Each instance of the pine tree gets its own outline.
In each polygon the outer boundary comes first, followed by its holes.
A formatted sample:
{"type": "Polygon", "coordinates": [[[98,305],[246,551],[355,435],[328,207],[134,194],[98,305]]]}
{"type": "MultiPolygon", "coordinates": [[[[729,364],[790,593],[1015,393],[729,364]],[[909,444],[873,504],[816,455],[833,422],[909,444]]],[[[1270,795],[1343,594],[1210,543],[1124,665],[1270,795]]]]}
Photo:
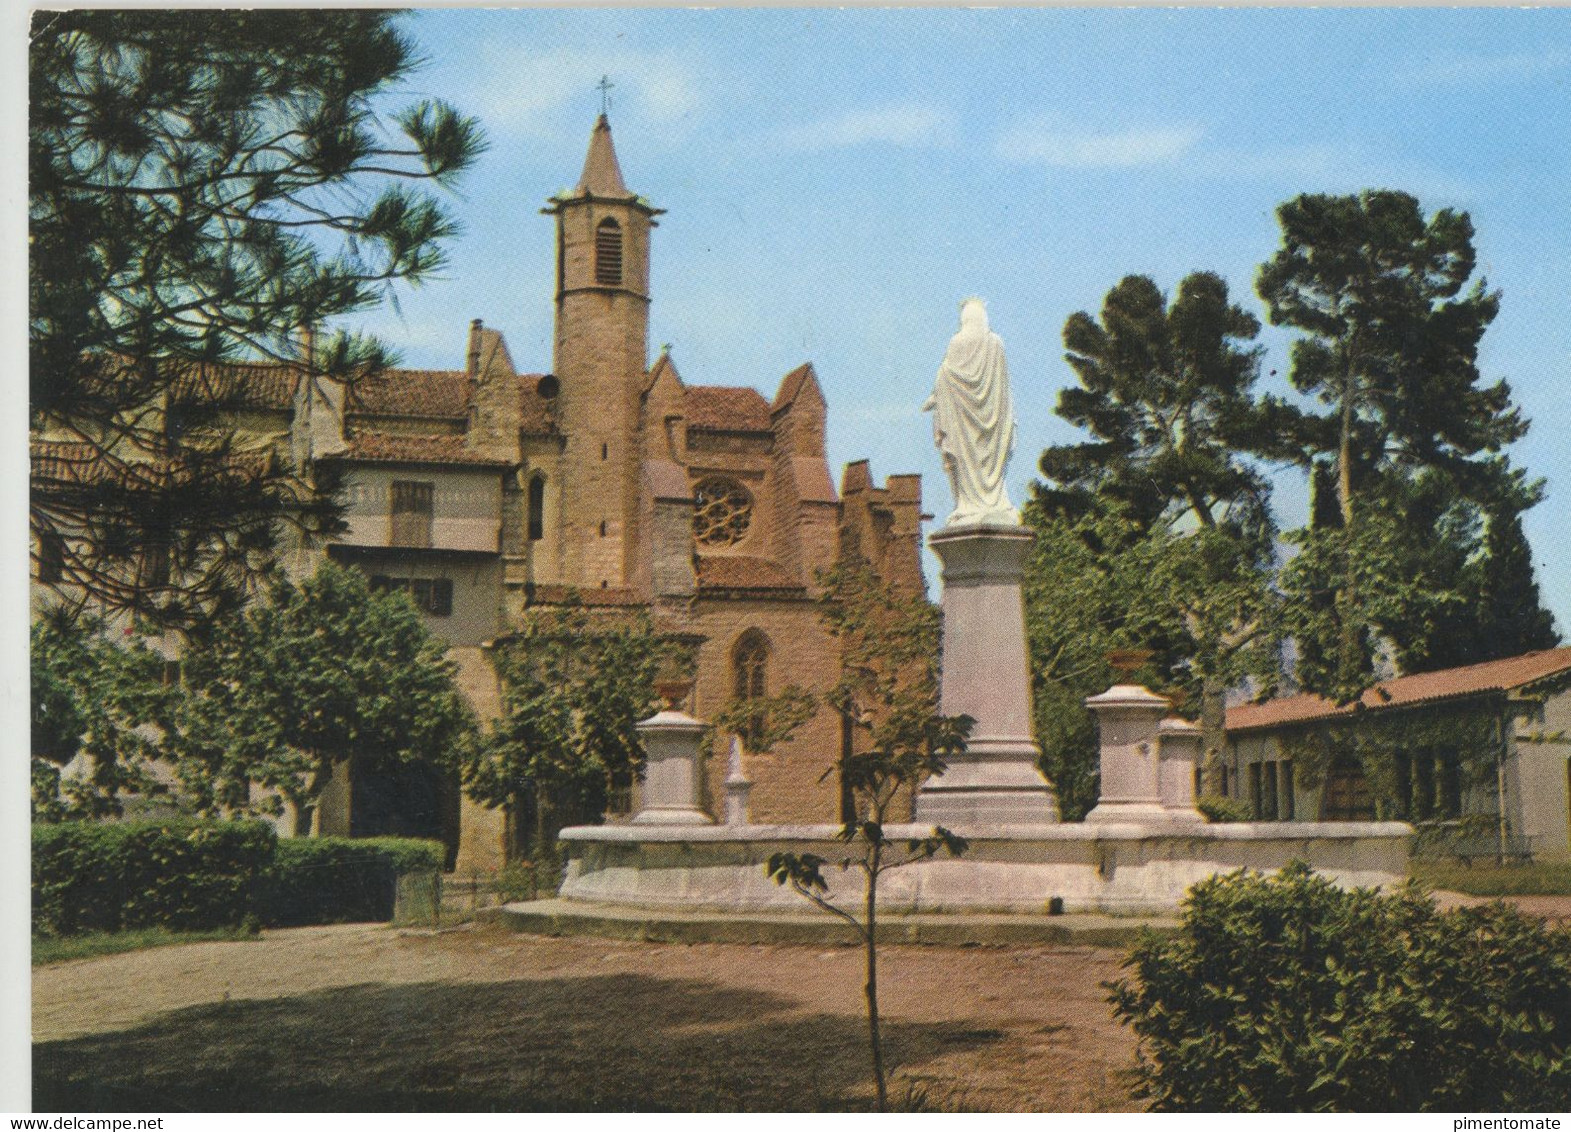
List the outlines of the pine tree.
{"type": "Polygon", "coordinates": [[[1375,652],[1385,640],[1407,664],[1426,664],[1425,653],[1463,595],[1459,586],[1479,503],[1498,481],[1503,464],[1498,452],[1528,429],[1504,380],[1484,387],[1477,365],[1479,341],[1498,311],[1499,299],[1474,273],[1473,227],[1468,215],[1444,208],[1426,219],[1416,199],[1403,192],[1369,190],[1356,196],[1301,195],[1277,209],[1284,243],[1256,278],[1273,324],[1297,328],[1290,378],[1294,387],[1326,407],[1319,413],[1269,399],[1264,409],[1273,429],[1264,446],[1299,460],[1314,478],[1314,514],[1311,526],[1290,536],[1302,548],[1283,576],[1299,651],[1298,678],[1306,687],[1341,700],[1352,699],[1375,679],[1375,652]]]}
{"type": "Polygon", "coordinates": [[[230,363],[251,360],[285,363],[306,380],[357,380],[390,363],[377,343],[342,332],[313,346],[305,332],[380,303],[394,282],[418,283],[438,272],[455,225],[418,183],[450,185],[484,148],[476,123],[438,102],[417,101],[383,120],[383,99],[416,65],[413,45],[384,10],[105,10],[37,11],[30,40],[29,241],[31,426],[46,446],[35,450],[30,519],[41,573],[59,576],[62,593],[167,626],[190,628],[241,599],[266,563],[280,523],[331,530],[338,515],[326,486],[268,449],[248,448],[224,414],[247,397],[248,374],[230,363]]]}
{"type": "MultiPolygon", "coordinates": [[[[1270,482],[1245,456],[1262,433],[1261,409],[1252,391],[1260,371],[1259,320],[1230,301],[1226,282],[1212,272],[1194,272],[1181,281],[1171,305],[1153,280],[1129,275],[1107,293],[1099,318],[1076,312],[1064,325],[1065,356],[1081,382],[1060,392],[1057,415],[1093,434],[1092,442],[1049,447],[1039,465],[1052,484],[1042,491],[1037,521],[1102,511],[1133,524],[1132,542],[1146,541],[1150,565],[1129,582],[1152,587],[1151,600],[1168,609],[1168,639],[1130,642],[1163,653],[1169,678],[1193,685],[1208,749],[1222,749],[1225,691],[1249,674],[1274,679],[1275,657],[1270,618],[1274,530],[1269,511],[1270,482]]],[[[1064,593],[1043,593],[1049,608],[1060,607],[1064,593]]],[[[1106,562],[1099,568],[1110,578],[1123,572],[1106,562]]],[[[1044,688],[1049,702],[1065,699],[1044,688]]]]}

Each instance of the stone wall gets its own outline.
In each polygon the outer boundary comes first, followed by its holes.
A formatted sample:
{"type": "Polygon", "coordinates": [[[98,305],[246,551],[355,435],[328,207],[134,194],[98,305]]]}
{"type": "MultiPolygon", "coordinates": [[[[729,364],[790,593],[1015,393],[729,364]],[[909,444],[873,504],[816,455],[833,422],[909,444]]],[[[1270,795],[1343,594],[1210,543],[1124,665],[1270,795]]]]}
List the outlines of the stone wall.
{"type": "MultiPolygon", "coordinates": [[[[811,691],[823,691],[839,677],[838,644],[820,624],[815,605],[809,600],[725,600],[708,597],[694,604],[691,627],[705,636],[695,684],[693,715],[710,720],[734,694],[733,654],[737,641],[750,629],[764,633],[770,645],[766,690],[771,696],[793,682],[811,691]]],[[[746,753],[744,770],[754,784],[751,796],[751,817],[754,822],[811,821],[834,822],[839,818],[839,784],[835,775],[821,782],[824,772],[835,765],[840,752],[840,718],[826,705],[788,742],[767,753],[746,753]]],[[[726,737],[717,736],[706,776],[706,810],[715,817],[723,814],[726,737]]]]}

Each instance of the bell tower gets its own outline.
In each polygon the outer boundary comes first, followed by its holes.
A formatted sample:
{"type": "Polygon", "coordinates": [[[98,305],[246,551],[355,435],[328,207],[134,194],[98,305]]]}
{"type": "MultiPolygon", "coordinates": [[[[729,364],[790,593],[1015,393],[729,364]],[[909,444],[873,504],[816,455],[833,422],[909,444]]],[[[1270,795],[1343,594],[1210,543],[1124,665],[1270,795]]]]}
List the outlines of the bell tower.
{"type": "Polygon", "coordinates": [[[556,220],[556,309],[553,371],[559,380],[558,420],[568,440],[562,455],[561,580],[585,590],[628,586],[632,569],[630,557],[637,540],[639,489],[639,409],[647,363],[650,232],[661,212],[625,188],[606,116],[603,112],[594,126],[581,176],[574,189],[551,198],[543,212],[556,220]]]}

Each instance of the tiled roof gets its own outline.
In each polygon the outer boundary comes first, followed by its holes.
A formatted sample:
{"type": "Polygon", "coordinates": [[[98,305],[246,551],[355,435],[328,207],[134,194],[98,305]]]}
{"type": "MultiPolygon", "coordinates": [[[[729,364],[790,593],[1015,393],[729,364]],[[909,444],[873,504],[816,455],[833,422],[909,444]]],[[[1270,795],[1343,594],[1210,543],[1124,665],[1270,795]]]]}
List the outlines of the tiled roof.
{"type": "Polygon", "coordinates": [[[544,374],[526,374],[518,376],[520,401],[520,431],[532,435],[550,435],[557,432],[551,400],[540,395],[539,386],[544,374]]]}
{"type": "Polygon", "coordinates": [[[476,452],[465,447],[465,437],[452,435],[408,436],[361,431],[349,436],[347,449],[332,458],[353,462],[510,467],[510,461],[476,452]]]}
{"type": "Polygon", "coordinates": [[[447,419],[467,419],[470,391],[469,379],[464,371],[393,369],[356,383],[351,391],[347,410],[350,414],[447,419]]]}
{"type": "Polygon", "coordinates": [[[43,480],[66,482],[88,482],[96,477],[97,465],[97,448],[84,443],[54,442],[33,440],[30,445],[31,476],[34,481],[43,480]]]}
{"type": "Polygon", "coordinates": [[[804,587],[791,579],[774,563],[764,558],[732,555],[700,555],[697,559],[697,576],[700,589],[790,590],[801,591],[804,587]]]}
{"type": "Polygon", "coordinates": [[[1226,727],[1230,733],[1351,716],[1360,711],[1413,706],[1481,694],[1511,691],[1571,670],[1571,646],[1471,665],[1395,678],[1379,683],[1365,692],[1357,703],[1339,707],[1330,700],[1310,693],[1227,708],[1226,727]]]}
{"type": "Polygon", "coordinates": [[[752,388],[739,387],[690,386],[685,389],[683,405],[687,428],[699,430],[769,432],[771,425],[770,407],[761,394],[752,388]]]}
{"type": "Polygon", "coordinates": [[[244,408],[285,411],[291,408],[298,382],[298,372],[276,361],[197,366],[184,373],[171,384],[170,391],[176,400],[195,400],[203,404],[218,405],[234,409],[244,408]]]}
{"type": "Polygon", "coordinates": [[[271,450],[232,452],[224,454],[221,461],[195,453],[185,459],[140,457],[117,460],[106,459],[97,447],[83,443],[36,440],[30,440],[30,474],[33,485],[111,484],[130,489],[157,488],[169,482],[180,483],[228,471],[248,478],[266,474],[273,465],[271,450]]]}

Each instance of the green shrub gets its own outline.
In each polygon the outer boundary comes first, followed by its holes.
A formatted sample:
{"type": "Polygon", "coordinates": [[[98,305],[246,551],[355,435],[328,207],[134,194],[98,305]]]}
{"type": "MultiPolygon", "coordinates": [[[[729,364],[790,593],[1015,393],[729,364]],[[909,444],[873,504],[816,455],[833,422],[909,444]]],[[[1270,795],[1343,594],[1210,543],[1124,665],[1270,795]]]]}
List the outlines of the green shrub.
{"type": "Polygon", "coordinates": [[[36,826],[32,830],[33,931],[44,936],[158,927],[184,931],[198,931],[240,924],[251,911],[258,880],[272,860],[276,838],[272,827],[262,822],[201,822],[183,819],[118,823],[73,822],[36,826]]]}
{"type": "Polygon", "coordinates": [[[383,838],[297,838],[278,841],[274,862],[261,882],[258,909],[263,923],[269,926],[293,926],[334,922],[389,921],[393,916],[398,876],[409,872],[440,871],[445,854],[440,842],[387,837],[383,838]]]}
{"type": "Polygon", "coordinates": [[[1204,795],[1196,798],[1196,806],[1210,823],[1235,822],[1247,822],[1254,819],[1248,804],[1242,800],[1213,795],[1204,795]]]}
{"type": "Polygon", "coordinates": [[[1159,1111],[1562,1111],[1571,1099],[1571,932],[1551,929],[1500,903],[1440,913],[1421,889],[1410,885],[1388,896],[1369,890],[1342,891],[1297,862],[1271,878],[1241,871],[1197,884],[1184,904],[1181,933],[1169,939],[1145,938],[1125,962],[1134,974],[1108,985],[1116,1015],[1140,1036],[1140,1089],[1159,1111]]]}

